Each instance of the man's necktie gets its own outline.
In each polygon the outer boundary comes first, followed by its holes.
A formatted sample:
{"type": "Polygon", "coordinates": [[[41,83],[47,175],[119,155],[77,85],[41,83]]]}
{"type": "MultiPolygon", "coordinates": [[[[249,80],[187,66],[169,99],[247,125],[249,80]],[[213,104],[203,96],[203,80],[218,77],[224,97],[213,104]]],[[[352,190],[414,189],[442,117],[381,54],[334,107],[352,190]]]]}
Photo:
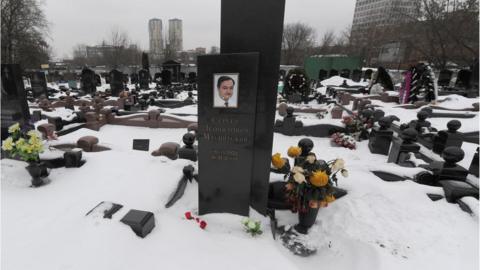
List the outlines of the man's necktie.
{"type": "Polygon", "coordinates": [[[225,107],[228,107],[228,102],[225,102],[225,107]]]}

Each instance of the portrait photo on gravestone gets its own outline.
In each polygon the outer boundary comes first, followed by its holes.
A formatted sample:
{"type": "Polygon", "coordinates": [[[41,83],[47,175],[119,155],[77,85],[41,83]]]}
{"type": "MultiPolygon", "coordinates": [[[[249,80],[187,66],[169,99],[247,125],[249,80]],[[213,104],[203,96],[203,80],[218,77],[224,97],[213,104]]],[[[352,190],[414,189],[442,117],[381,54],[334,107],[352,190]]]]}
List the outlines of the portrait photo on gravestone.
{"type": "Polygon", "coordinates": [[[238,104],[239,74],[237,73],[219,73],[213,75],[214,79],[213,94],[214,100],[213,104],[215,108],[237,108],[238,104]]]}

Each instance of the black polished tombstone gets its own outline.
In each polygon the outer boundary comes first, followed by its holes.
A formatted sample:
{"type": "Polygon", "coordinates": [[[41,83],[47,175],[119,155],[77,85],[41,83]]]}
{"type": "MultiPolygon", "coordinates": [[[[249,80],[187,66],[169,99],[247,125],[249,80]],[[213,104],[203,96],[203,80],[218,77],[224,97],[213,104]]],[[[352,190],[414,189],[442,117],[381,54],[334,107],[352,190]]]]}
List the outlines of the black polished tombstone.
{"type": "Polygon", "coordinates": [[[161,77],[162,85],[170,85],[172,81],[172,72],[170,70],[166,69],[163,69],[161,73],[161,77]]]}
{"type": "Polygon", "coordinates": [[[138,74],[140,87],[141,89],[148,90],[149,88],[149,72],[145,69],[141,69],[138,74]]]}
{"type": "Polygon", "coordinates": [[[95,78],[96,86],[100,87],[102,85],[101,80],[101,79],[100,75],[96,74],[94,76],[95,78]]]}
{"type": "Polygon", "coordinates": [[[131,84],[137,84],[139,81],[138,82],[139,78],[139,77],[137,73],[131,73],[130,76],[130,80],[131,84]]]}
{"type": "Polygon", "coordinates": [[[303,123],[300,121],[296,121],[296,117],[293,115],[294,109],[293,107],[288,107],[286,111],[287,115],[282,119],[284,120],[278,120],[275,122],[275,126],[274,130],[285,135],[291,136],[292,135],[297,135],[296,133],[296,129],[299,128],[303,127],[303,123]]]}
{"type": "Polygon", "coordinates": [[[376,127],[371,130],[369,137],[369,141],[368,146],[371,153],[386,155],[388,155],[390,147],[391,142],[393,137],[393,132],[390,128],[392,119],[389,117],[382,117],[378,122],[380,126],[379,128],[376,127]]]}
{"type": "Polygon", "coordinates": [[[440,131],[434,136],[433,141],[433,152],[438,153],[436,154],[441,154],[446,147],[452,146],[461,147],[463,143],[464,138],[463,134],[457,131],[461,126],[461,122],[457,120],[452,120],[447,123],[448,130],[444,130],[440,131]]]}
{"type": "Polygon", "coordinates": [[[472,71],[463,69],[459,71],[457,75],[457,79],[455,85],[456,87],[468,89],[470,88],[471,79],[472,75],[472,71]]]}
{"type": "Polygon", "coordinates": [[[372,75],[373,71],[372,69],[367,69],[364,73],[364,81],[366,80],[370,80],[372,75]]]}
{"type": "Polygon", "coordinates": [[[337,70],[333,69],[332,68],[329,72],[329,77],[338,76],[339,74],[339,72],[337,70]]]}
{"type": "Polygon", "coordinates": [[[43,95],[48,99],[47,84],[46,80],[45,73],[41,71],[36,71],[31,74],[31,86],[34,99],[35,98],[37,98],[43,95]]]}
{"type": "Polygon", "coordinates": [[[318,77],[319,81],[322,81],[326,79],[328,74],[328,71],[323,69],[320,69],[319,72],[318,77]]]}
{"type": "Polygon", "coordinates": [[[419,152],[420,146],[414,143],[419,133],[413,128],[409,128],[402,131],[400,138],[393,138],[392,142],[392,146],[390,150],[387,162],[392,164],[392,162],[404,167],[416,167],[413,163],[408,161],[410,153],[414,154],[419,152]]]}
{"type": "Polygon", "coordinates": [[[340,76],[344,78],[350,78],[350,70],[348,69],[342,69],[340,73],[340,76]]]}
{"type": "Polygon", "coordinates": [[[81,90],[88,94],[92,94],[96,92],[96,85],[95,74],[93,70],[86,68],[84,68],[81,73],[81,90]]]}
{"type": "Polygon", "coordinates": [[[1,137],[2,141],[8,137],[8,127],[18,122],[22,125],[26,124],[30,118],[30,114],[23,82],[22,77],[22,72],[18,64],[2,64],[1,67],[1,137]]]}
{"type": "Polygon", "coordinates": [[[449,70],[441,70],[439,74],[438,81],[438,86],[443,87],[447,87],[451,84],[450,83],[452,76],[453,72],[449,70]]]}
{"type": "Polygon", "coordinates": [[[356,82],[360,82],[361,80],[362,75],[362,71],[357,69],[355,69],[354,71],[353,69],[352,76],[352,80],[356,82]]]}
{"type": "Polygon", "coordinates": [[[188,83],[194,83],[196,82],[196,78],[197,74],[194,72],[189,72],[188,75],[188,83]]]}
{"type": "Polygon", "coordinates": [[[446,161],[434,161],[429,164],[420,166],[432,172],[433,174],[432,183],[426,183],[430,184],[438,185],[438,181],[445,180],[466,181],[466,178],[469,173],[469,171],[461,166],[456,164],[461,161],[464,157],[464,152],[461,148],[452,146],[444,149],[442,153],[442,158],[446,161]]]}
{"type": "Polygon", "coordinates": [[[124,87],[123,80],[123,73],[115,69],[111,71],[110,72],[110,82],[111,96],[118,97],[121,91],[123,91],[124,87]]]}
{"type": "Polygon", "coordinates": [[[273,126],[275,118],[278,80],[284,19],[285,0],[264,0],[260,1],[228,0],[222,0],[221,7],[221,53],[237,53],[256,52],[260,53],[257,100],[255,119],[255,130],[253,174],[251,189],[251,206],[260,213],[266,214],[267,207],[271,156],[273,137],[273,126]]]}
{"type": "Polygon", "coordinates": [[[259,57],[257,53],[203,55],[198,57],[198,78],[199,82],[198,109],[198,137],[199,195],[199,214],[226,212],[243,215],[248,215],[250,206],[252,178],[253,174],[255,117],[258,81],[257,82],[259,57]],[[214,75],[223,73],[231,74],[238,73],[237,90],[238,99],[236,108],[232,107],[222,108],[214,106],[214,99],[217,92],[214,75]]]}

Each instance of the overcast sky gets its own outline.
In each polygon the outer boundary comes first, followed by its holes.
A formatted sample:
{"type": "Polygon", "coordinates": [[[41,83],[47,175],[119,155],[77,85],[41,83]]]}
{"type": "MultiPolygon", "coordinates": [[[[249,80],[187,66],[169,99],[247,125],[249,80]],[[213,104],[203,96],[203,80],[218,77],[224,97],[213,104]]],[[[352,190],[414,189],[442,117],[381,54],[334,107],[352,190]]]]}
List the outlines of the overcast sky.
{"type": "MultiPolygon", "coordinates": [[[[72,55],[72,50],[75,45],[81,43],[89,45],[95,45],[107,38],[112,28],[117,27],[127,32],[132,41],[140,45],[142,49],[148,50],[148,20],[152,18],[160,18],[163,23],[164,32],[170,18],[178,18],[183,20],[183,46],[185,50],[201,47],[205,47],[208,51],[211,46],[219,46],[220,30],[220,0],[139,0],[131,1],[109,0],[43,0],[46,16],[50,23],[50,43],[53,48],[54,56],[60,58],[72,55]]],[[[316,30],[317,40],[321,39],[322,34],[327,30],[342,31],[352,23],[355,0],[286,0],[285,23],[301,21],[308,24],[316,30]]],[[[269,19],[267,14],[265,19],[269,19]]]]}

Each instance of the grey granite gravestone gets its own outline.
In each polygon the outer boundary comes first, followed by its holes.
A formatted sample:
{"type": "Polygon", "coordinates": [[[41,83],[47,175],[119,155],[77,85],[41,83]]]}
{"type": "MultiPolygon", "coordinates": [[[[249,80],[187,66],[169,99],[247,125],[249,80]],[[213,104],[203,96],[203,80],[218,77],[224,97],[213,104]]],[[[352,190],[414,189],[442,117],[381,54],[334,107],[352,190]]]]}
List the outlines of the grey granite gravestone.
{"type": "Polygon", "coordinates": [[[23,82],[21,74],[21,70],[19,64],[2,64],[1,67],[1,140],[8,138],[8,127],[18,122],[22,125],[27,123],[30,118],[30,114],[23,82]]]}
{"type": "Polygon", "coordinates": [[[258,53],[243,53],[241,54],[230,54],[208,55],[198,57],[198,78],[199,84],[198,129],[199,183],[199,214],[226,212],[248,216],[251,197],[251,187],[254,158],[254,133],[258,80],[257,82],[259,57],[258,53]],[[220,78],[228,75],[236,86],[233,91],[236,91],[237,105],[223,106],[215,102],[220,78]]]}
{"type": "Polygon", "coordinates": [[[264,0],[260,1],[228,0],[221,0],[221,53],[235,53],[256,52],[260,53],[258,81],[258,87],[255,120],[253,175],[251,190],[251,206],[264,215],[267,210],[269,175],[273,137],[273,126],[275,118],[275,114],[282,36],[285,4],[285,0],[264,0]]]}
{"type": "Polygon", "coordinates": [[[43,95],[48,99],[47,84],[46,80],[45,73],[41,71],[36,71],[31,74],[31,86],[34,99],[35,98],[37,98],[43,95]]]}

